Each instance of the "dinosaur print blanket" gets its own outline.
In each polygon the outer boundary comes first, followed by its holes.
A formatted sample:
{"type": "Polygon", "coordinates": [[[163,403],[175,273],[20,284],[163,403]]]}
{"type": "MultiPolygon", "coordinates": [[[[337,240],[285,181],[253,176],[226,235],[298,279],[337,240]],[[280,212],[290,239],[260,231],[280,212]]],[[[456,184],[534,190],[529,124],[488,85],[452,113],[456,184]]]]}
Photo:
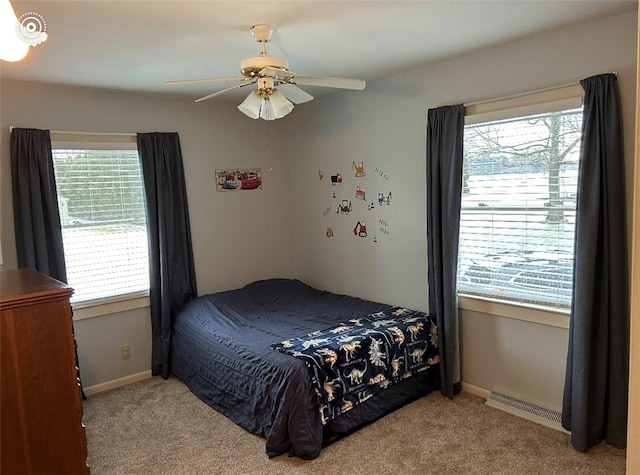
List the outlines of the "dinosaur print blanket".
{"type": "Polygon", "coordinates": [[[353,319],[329,328],[271,345],[272,349],[304,360],[310,372],[313,385],[318,397],[322,423],[325,424],[391,385],[409,377],[439,362],[437,327],[435,318],[421,312],[398,307],[388,310],[353,319]]]}

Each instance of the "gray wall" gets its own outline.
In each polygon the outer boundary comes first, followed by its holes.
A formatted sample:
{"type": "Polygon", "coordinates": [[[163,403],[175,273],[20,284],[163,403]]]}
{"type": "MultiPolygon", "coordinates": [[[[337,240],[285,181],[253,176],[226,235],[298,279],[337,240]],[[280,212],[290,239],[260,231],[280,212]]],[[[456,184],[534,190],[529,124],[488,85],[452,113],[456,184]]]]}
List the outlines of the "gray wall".
{"type": "MultiPolygon", "coordinates": [[[[500,97],[573,82],[595,74],[617,71],[624,107],[626,158],[628,171],[627,190],[630,203],[632,188],[637,16],[635,11],[614,18],[550,32],[429,66],[421,70],[368,84],[364,92],[334,94],[317,103],[315,108],[297,111],[298,121],[288,123],[289,150],[292,157],[305,157],[290,161],[295,262],[298,277],[318,287],[420,309],[427,309],[425,222],[425,137],[427,108],[500,97]],[[327,206],[334,205],[326,176],[339,170],[346,179],[336,197],[352,199],[354,210],[348,217],[324,213],[327,206]],[[354,198],[354,188],[359,185],[372,194],[389,189],[393,191],[393,202],[387,209],[370,211],[354,198]],[[353,236],[352,227],[360,219],[366,219],[368,232],[377,232],[378,243],[353,236]],[[353,160],[364,161],[367,177],[355,178],[351,166],[353,160]],[[334,227],[334,238],[325,237],[326,226],[334,227]],[[389,181],[376,174],[376,168],[384,171],[389,181]],[[319,168],[326,173],[323,181],[318,178],[319,168]],[[379,227],[385,227],[390,235],[382,235],[379,227]]],[[[565,329],[462,310],[462,377],[464,382],[486,389],[495,387],[557,410],[561,406],[568,333],[565,329]]]]}
{"type": "MultiPolygon", "coordinates": [[[[197,281],[200,294],[237,287],[258,279],[275,276],[288,277],[293,276],[292,240],[288,184],[289,176],[287,154],[280,130],[272,125],[269,131],[273,172],[266,172],[268,158],[265,154],[266,122],[249,119],[237,111],[234,104],[207,103],[195,104],[192,99],[111,92],[98,90],[6,81],[1,82],[0,131],[0,187],[0,232],[5,268],[14,268],[16,263],[10,175],[9,126],[44,128],[49,130],[125,133],[157,131],[177,131],[180,135],[188,193],[197,281]],[[223,193],[215,191],[214,169],[234,166],[263,168],[263,189],[252,192],[223,193]]],[[[91,386],[150,369],[150,342],[148,308],[77,321],[75,325],[84,386],[91,386]],[[119,350],[122,344],[131,344],[131,360],[121,360],[119,350]]]]}

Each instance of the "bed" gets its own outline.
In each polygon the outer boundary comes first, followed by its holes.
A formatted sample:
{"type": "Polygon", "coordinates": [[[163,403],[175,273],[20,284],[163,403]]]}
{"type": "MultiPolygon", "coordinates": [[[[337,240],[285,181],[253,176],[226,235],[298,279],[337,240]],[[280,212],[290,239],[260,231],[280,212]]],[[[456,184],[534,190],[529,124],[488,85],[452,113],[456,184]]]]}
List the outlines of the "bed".
{"type": "Polygon", "coordinates": [[[397,362],[405,360],[403,356],[394,357],[396,364],[392,366],[391,349],[379,346],[360,348],[365,354],[358,355],[344,349],[367,344],[400,339],[398,334],[385,336],[380,332],[387,327],[398,329],[398,323],[389,324],[392,315],[416,327],[417,311],[406,317],[409,310],[315,289],[297,280],[271,279],[252,283],[240,289],[202,296],[190,301],[175,314],[172,335],[172,373],[180,379],[203,401],[246,430],[266,439],[266,453],[270,457],[286,453],[306,459],[316,458],[324,446],[439,387],[437,334],[434,330],[435,320],[424,314],[425,337],[413,353],[407,351],[415,335],[406,332],[399,347],[408,361],[415,361],[415,352],[428,351],[423,366],[411,371],[407,368],[398,372],[397,362]],[[311,361],[312,356],[326,361],[325,371],[337,370],[332,377],[344,385],[341,395],[328,394],[338,408],[327,411],[319,391],[330,378],[324,373],[318,377],[319,365],[311,361]],[[383,367],[395,370],[393,382],[376,373],[374,378],[357,372],[383,367]],[[335,351],[328,350],[327,341],[332,334],[337,340],[335,351]],[[348,363],[336,363],[336,356],[347,359],[348,363]],[[358,339],[355,330],[367,332],[358,339]],[[347,388],[348,383],[355,383],[353,391],[347,388]]]}

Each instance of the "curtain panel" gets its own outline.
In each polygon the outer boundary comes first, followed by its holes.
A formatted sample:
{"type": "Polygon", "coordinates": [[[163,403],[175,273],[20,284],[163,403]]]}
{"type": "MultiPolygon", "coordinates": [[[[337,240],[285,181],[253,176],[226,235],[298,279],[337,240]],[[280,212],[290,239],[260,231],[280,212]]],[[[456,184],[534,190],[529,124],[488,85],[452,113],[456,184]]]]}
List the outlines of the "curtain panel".
{"type": "Polygon", "coordinates": [[[18,267],[35,269],[63,282],[67,281],[62,234],[53,164],[52,150],[49,130],[15,128],[11,130],[10,139],[11,171],[16,244],[18,267]]]}
{"type": "MultiPolygon", "coordinates": [[[[63,239],[59,212],[51,143],[49,130],[13,128],[11,132],[10,145],[12,186],[17,257],[19,268],[33,268],[62,282],[67,283],[66,267],[64,254],[63,239]]],[[[79,369],[78,355],[73,323],[71,321],[76,365],[79,369]]],[[[79,386],[82,399],[86,399],[78,369],[79,386]]]]}
{"type": "Polygon", "coordinates": [[[170,367],[172,314],[179,307],[197,295],[186,188],[179,137],[177,133],[156,133],[137,133],[137,144],[140,157],[144,184],[148,231],[150,286],[150,298],[152,333],[152,374],[168,378],[171,372],[170,367]]]}
{"type": "Polygon", "coordinates": [[[429,313],[436,316],[438,325],[441,377],[441,392],[451,399],[460,389],[459,321],[457,297],[457,268],[461,199],[463,153],[464,105],[453,105],[428,110],[426,159],[427,219],[428,292],[429,313]]]}
{"type": "Polygon", "coordinates": [[[604,440],[615,447],[624,448],[626,444],[630,329],[627,246],[625,217],[624,162],[620,101],[616,75],[604,74],[584,79],[581,83],[585,92],[583,118],[581,159],[579,172],[575,242],[574,290],[570,320],[569,343],[563,401],[563,427],[571,432],[572,445],[579,450],[584,451],[604,440]]]}

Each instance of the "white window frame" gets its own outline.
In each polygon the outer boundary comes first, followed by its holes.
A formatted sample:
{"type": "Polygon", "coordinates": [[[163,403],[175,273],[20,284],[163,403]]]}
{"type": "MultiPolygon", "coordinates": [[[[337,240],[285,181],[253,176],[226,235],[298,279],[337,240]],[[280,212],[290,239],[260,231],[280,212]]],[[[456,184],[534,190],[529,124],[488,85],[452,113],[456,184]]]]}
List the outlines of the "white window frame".
{"type": "MultiPolygon", "coordinates": [[[[568,85],[486,101],[465,105],[465,125],[537,114],[553,112],[582,107],[584,92],[579,83],[568,85]]],[[[458,294],[458,307],[461,309],[562,328],[569,328],[569,321],[570,309],[527,303],[514,302],[467,294],[461,291],[458,294]]]]}
{"type": "Polygon", "coordinates": [[[120,298],[109,301],[104,300],[100,301],[93,301],[88,305],[81,305],[82,303],[72,305],[73,309],[73,321],[123,312],[142,308],[146,308],[150,306],[150,302],[148,292],[141,295],[128,294],[120,298]]]}
{"type": "MultiPolygon", "coordinates": [[[[51,137],[52,149],[85,149],[94,150],[119,148],[117,149],[137,150],[137,139],[136,134],[102,133],[68,132],[51,131],[51,137]]],[[[142,308],[149,307],[149,291],[147,290],[105,298],[72,303],[74,321],[142,308]]]]}

